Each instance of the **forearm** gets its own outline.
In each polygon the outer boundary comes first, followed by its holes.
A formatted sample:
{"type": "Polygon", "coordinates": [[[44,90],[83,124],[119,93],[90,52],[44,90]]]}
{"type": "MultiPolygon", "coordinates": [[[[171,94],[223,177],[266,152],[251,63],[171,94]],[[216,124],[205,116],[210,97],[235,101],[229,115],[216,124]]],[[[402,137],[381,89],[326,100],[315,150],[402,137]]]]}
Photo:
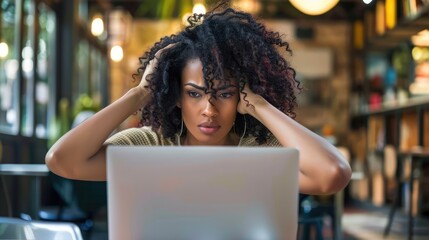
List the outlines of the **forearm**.
{"type": "Polygon", "coordinates": [[[283,146],[296,147],[300,152],[300,189],[302,193],[317,194],[325,194],[335,192],[343,188],[349,181],[351,173],[350,167],[338,150],[324,139],[298,123],[268,103],[257,105],[254,109],[254,117],[256,118],[270,130],[283,146]]]}
{"type": "Polygon", "coordinates": [[[101,160],[98,156],[96,161],[104,161],[104,153],[100,153],[100,150],[103,149],[103,144],[111,133],[130,115],[139,109],[145,102],[147,97],[137,88],[133,88],[119,99],[82,123],[64,135],[51,147],[46,156],[46,162],[49,168],[54,172],[63,176],[75,178],[77,171],[82,170],[88,165],[94,165],[88,162],[97,154],[103,156],[101,160]]]}

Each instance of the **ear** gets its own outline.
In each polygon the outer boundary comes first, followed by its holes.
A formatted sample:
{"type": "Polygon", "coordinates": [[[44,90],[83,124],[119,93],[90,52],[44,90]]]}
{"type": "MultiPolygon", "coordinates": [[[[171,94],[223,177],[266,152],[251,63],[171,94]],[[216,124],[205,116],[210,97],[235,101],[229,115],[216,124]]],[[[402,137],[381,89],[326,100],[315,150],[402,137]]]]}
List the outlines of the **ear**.
{"type": "Polygon", "coordinates": [[[181,104],[179,100],[176,105],[178,108],[181,108],[181,104]]]}

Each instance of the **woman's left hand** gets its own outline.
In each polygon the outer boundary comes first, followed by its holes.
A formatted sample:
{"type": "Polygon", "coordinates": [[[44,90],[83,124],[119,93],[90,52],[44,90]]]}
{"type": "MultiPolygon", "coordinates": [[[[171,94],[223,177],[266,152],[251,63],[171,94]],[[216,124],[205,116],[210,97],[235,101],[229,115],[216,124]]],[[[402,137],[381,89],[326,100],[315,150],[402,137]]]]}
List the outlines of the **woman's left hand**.
{"type": "Polygon", "coordinates": [[[237,106],[237,111],[242,114],[249,114],[256,119],[270,131],[283,147],[296,147],[300,152],[300,192],[313,195],[320,194],[332,194],[344,188],[350,180],[351,172],[350,166],[338,150],[321,137],[303,126],[272,105],[263,97],[255,93],[246,85],[240,95],[240,100],[237,106]]]}
{"type": "Polygon", "coordinates": [[[237,111],[241,114],[246,115],[244,114],[249,114],[255,117],[256,111],[255,113],[255,109],[259,107],[263,107],[269,103],[261,96],[255,93],[249,88],[247,84],[244,87],[243,92],[240,92],[240,98],[239,102],[237,106],[237,111]]]}

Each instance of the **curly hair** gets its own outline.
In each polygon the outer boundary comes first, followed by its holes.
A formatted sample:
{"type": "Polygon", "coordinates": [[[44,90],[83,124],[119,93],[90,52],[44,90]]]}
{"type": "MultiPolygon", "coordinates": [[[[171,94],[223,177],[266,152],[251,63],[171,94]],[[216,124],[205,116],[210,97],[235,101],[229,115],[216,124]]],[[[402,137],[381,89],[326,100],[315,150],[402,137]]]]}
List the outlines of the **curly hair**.
{"type": "MultiPolygon", "coordinates": [[[[288,42],[282,40],[279,33],[267,30],[265,26],[257,21],[249,14],[226,7],[219,11],[219,6],[206,14],[195,14],[188,18],[189,26],[177,34],[162,38],[139,59],[141,64],[135,75],[142,75],[150,60],[154,59],[157,52],[171,44],[175,44],[158,57],[158,64],[154,73],[147,76],[148,86],[152,92],[151,100],[142,110],[141,125],[150,126],[165,137],[173,139],[176,133],[180,131],[182,119],[181,110],[177,106],[181,92],[181,74],[187,62],[192,59],[198,59],[202,62],[204,79],[206,86],[211,87],[214,79],[224,81],[231,79],[238,82],[239,91],[244,94],[243,90],[246,83],[253,92],[262,96],[276,108],[293,118],[295,117],[294,109],[297,105],[295,91],[301,89],[300,84],[295,78],[295,71],[279,52],[279,48],[291,54],[288,42]]],[[[246,121],[247,128],[246,135],[254,136],[259,144],[264,143],[271,134],[267,128],[252,116],[243,116],[237,112],[235,127],[237,132],[244,132],[244,121],[246,121]]]]}

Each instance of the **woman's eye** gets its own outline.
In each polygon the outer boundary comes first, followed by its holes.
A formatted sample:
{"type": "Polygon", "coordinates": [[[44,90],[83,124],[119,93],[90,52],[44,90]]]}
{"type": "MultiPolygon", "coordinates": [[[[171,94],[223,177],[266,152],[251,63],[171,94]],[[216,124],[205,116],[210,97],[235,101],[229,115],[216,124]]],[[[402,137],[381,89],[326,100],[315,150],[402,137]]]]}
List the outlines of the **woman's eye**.
{"type": "Polygon", "coordinates": [[[225,98],[226,99],[232,97],[234,94],[230,92],[224,92],[226,93],[222,93],[219,95],[221,98],[225,98]]]}
{"type": "Polygon", "coordinates": [[[198,93],[193,91],[189,91],[187,92],[190,97],[195,98],[202,96],[198,93]]]}

